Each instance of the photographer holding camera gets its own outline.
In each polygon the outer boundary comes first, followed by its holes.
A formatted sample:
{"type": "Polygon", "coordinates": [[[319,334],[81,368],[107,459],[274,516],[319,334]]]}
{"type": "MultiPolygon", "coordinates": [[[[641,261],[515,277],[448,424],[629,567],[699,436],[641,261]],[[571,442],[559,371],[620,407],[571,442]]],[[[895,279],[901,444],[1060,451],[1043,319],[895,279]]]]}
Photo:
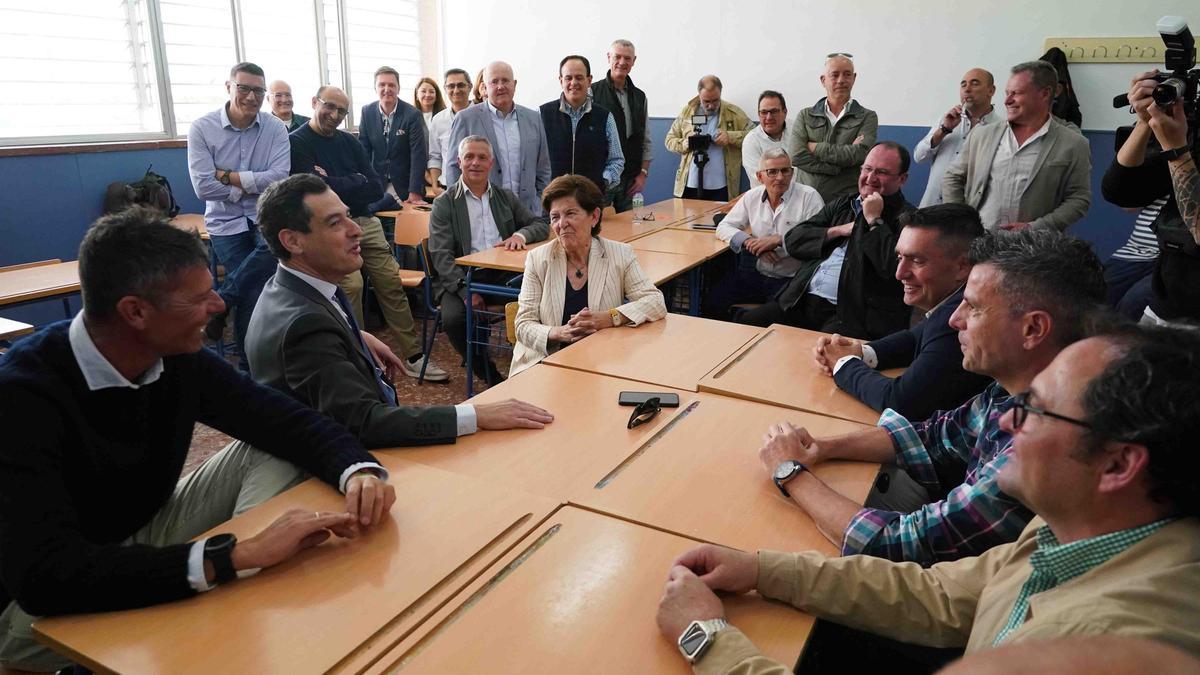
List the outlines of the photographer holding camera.
{"type": "Polygon", "coordinates": [[[1167,66],[1173,73],[1164,76],[1156,70],[1143,73],[1133,78],[1128,95],[1128,103],[1137,117],[1135,125],[1102,180],[1102,192],[1108,201],[1120,207],[1142,207],[1164,196],[1168,198],[1153,226],[1161,249],[1153,280],[1153,295],[1142,321],[1158,323],[1184,319],[1200,320],[1200,176],[1195,163],[1196,97],[1200,71],[1190,69],[1195,66],[1194,39],[1180,18],[1172,25],[1165,16],[1158,26],[1167,45],[1167,66]]]}
{"type": "Polygon", "coordinates": [[[666,149],[682,156],[675,183],[674,196],[679,197],[722,201],[731,200],[740,194],[741,146],[749,126],[749,118],[740,108],[721,99],[723,85],[716,75],[707,75],[698,80],[698,95],[687,104],[675,120],[665,139],[666,149]]]}

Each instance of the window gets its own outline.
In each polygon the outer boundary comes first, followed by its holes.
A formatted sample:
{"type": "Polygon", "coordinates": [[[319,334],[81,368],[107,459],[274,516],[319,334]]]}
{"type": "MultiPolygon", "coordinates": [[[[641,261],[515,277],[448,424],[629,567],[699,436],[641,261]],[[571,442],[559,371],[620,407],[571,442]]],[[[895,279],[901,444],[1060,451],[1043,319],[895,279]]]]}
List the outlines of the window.
{"type": "Polygon", "coordinates": [[[43,3],[0,1],[0,80],[13,95],[0,106],[0,145],[17,138],[36,142],[58,137],[65,140],[118,138],[133,135],[163,135],[164,125],[144,0],[74,0],[43,3]]]}
{"type": "Polygon", "coordinates": [[[374,101],[373,74],[377,67],[388,64],[401,72],[401,96],[411,102],[413,86],[422,74],[419,3],[426,0],[305,0],[287,5],[265,0],[59,0],[38,4],[13,0],[0,0],[0,83],[17,94],[0,106],[0,145],[13,145],[186,137],[191,121],[221,106],[228,98],[224,85],[231,67],[242,60],[263,66],[268,82],[281,78],[291,84],[297,113],[310,114],[310,99],[322,83],[347,88],[353,111],[346,124],[352,126],[362,105],[374,101]]]}

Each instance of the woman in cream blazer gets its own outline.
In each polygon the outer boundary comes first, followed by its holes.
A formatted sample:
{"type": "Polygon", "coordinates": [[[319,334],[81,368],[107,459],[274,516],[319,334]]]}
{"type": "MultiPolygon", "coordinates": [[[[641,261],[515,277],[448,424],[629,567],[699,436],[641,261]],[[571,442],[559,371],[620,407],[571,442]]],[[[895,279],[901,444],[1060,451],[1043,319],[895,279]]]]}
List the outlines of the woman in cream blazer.
{"type": "Polygon", "coordinates": [[[548,244],[531,250],[527,256],[515,324],[517,339],[509,375],[514,375],[535,364],[552,352],[599,330],[621,326],[633,326],[662,318],[667,314],[663,295],[642,272],[631,246],[599,237],[602,195],[593,182],[580,176],[568,174],[552,180],[543,193],[543,206],[556,237],[548,244]],[[586,287],[586,303],[581,310],[564,317],[568,285],[578,294],[586,287]]]}

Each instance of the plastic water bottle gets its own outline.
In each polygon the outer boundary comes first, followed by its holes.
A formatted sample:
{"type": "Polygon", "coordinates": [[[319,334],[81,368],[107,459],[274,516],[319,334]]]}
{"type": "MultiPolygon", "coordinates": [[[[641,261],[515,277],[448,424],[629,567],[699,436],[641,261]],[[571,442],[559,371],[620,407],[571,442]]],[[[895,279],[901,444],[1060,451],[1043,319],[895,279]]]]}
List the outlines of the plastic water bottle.
{"type": "Polygon", "coordinates": [[[642,219],[642,210],[644,206],[644,199],[643,194],[639,192],[634,195],[632,199],[633,219],[634,221],[638,221],[642,219]]]}

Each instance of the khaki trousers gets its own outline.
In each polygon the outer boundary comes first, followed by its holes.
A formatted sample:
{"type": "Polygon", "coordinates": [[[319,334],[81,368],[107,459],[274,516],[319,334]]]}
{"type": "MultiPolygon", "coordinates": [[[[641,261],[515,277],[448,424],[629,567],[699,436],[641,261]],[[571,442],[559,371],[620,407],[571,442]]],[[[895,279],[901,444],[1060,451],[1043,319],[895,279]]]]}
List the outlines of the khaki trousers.
{"type": "Polygon", "coordinates": [[[423,349],[419,342],[407,297],[399,275],[399,267],[383,232],[382,224],[378,218],[371,216],[352,219],[363,229],[361,248],[363,263],[362,271],[352,273],[342,280],[340,286],[348,298],[356,320],[360,328],[364,327],[363,308],[363,273],[369,275],[385,320],[398,336],[403,358],[411,358],[422,353],[423,349]]]}

